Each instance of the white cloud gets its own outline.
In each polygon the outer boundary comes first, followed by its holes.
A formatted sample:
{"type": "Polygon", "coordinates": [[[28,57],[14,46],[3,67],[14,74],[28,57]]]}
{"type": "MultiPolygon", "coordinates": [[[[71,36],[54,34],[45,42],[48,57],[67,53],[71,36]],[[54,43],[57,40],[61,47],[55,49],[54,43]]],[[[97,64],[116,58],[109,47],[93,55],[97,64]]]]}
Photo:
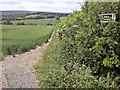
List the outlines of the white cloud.
{"type": "Polygon", "coordinates": [[[39,11],[45,11],[60,12],[73,12],[71,11],[80,9],[80,7],[79,3],[84,1],[82,0],[10,0],[4,1],[6,0],[0,0],[0,10],[24,10],[39,11]]]}

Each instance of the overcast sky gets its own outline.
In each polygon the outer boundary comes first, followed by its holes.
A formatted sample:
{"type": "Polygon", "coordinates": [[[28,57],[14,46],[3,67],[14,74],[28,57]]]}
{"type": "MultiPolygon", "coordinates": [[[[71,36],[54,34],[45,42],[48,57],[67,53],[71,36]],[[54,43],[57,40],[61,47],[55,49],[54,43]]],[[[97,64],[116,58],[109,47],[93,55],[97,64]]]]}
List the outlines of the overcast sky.
{"type": "Polygon", "coordinates": [[[74,10],[79,10],[80,8],[81,3],[82,5],[83,0],[0,0],[0,10],[23,10],[38,11],[44,11],[59,12],[72,12],[74,10]]]}

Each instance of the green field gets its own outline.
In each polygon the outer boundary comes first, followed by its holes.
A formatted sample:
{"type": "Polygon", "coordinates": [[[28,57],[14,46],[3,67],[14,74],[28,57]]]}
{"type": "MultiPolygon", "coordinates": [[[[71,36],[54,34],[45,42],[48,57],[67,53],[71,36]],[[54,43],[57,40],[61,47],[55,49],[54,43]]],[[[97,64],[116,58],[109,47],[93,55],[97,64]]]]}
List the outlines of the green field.
{"type": "Polygon", "coordinates": [[[26,20],[16,21],[12,21],[13,25],[3,25],[2,28],[2,56],[11,55],[15,55],[13,54],[25,52],[36,47],[36,45],[40,45],[42,43],[47,41],[51,34],[55,24],[55,19],[51,20],[52,19],[40,19],[38,20],[26,20]],[[27,25],[17,25],[16,26],[17,22],[23,22],[27,25]],[[54,25],[47,25],[47,23],[51,23],[54,25]],[[35,24],[37,25],[30,25],[31,23],[35,24]]]}

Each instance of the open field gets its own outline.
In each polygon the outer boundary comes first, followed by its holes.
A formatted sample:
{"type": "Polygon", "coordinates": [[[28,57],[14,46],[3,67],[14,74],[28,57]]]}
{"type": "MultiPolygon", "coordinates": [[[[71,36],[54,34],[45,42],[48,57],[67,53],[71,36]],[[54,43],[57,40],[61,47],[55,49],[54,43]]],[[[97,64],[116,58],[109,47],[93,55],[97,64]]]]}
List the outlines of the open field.
{"type": "Polygon", "coordinates": [[[47,41],[50,36],[52,32],[52,30],[54,26],[55,25],[47,25],[47,23],[50,23],[55,24],[55,20],[47,19],[41,19],[37,20],[26,20],[16,21],[12,21],[13,25],[3,25],[2,28],[2,56],[11,55],[11,54],[13,55],[17,53],[20,53],[28,51],[31,49],[35,48],[37,46],[35,45],[40,45],[42,43],[47,41]],[[24,25],[15,25],[19,22],[23,22],[26,24],[24,25]],[[31,25],[31,23],[33,24],[37,24],[35,25],[31,25]]]}

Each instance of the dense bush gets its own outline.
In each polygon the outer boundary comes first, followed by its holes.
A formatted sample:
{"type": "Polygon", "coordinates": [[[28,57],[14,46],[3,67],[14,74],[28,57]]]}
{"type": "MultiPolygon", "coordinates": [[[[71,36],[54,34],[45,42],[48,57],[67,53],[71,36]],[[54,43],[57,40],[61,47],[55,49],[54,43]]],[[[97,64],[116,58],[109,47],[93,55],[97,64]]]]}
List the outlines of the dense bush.
{"type": "Polygon", "coordinates": [[[79,64],[78,62],[74,62],[72,61],[68,63],[67,59],[63,59],[65,60],[64,62],[62,57],[61,59],[61,47],[58,39],[56,35],[55,35],[56,33],[55,32],[52,38],[53,38],[50,44],[47,48],[43,53],[43,56],[39,63],[37,63],[34,67],[36,70],[38,77],[37,79],[39,80],[39,86],[43,88],[56,88],[54,87],[61,88],[94,88],[98,89],[105,88],[115,88],[119,87],[118,84],[119,77],[111,78],[114,76],[109,73],[108,73],[106,77],[102,76],[100,77],[92,75],[92,71],[89,67],[84,64],[79,64]]]}
{"type": "MultiPolygon", "coordinates": [[[[85,5],[87,4],[87,9],[84,5],[81,12],[77,12],[73,15],[69,16],[61,25],[58,32],[60,40],[62,44],[63,48],[63,58],[65,58],[69,61],[71,61],[72,59],[73,62],[78,61],[76,62],[84,63],[88,66],[90,66],[93,71],[94,75],[95,73],[99,73],[98,74],[107,72],[109,70],[119,68],[120,62],[120,52],[118,49],[120,46],[120,24],[119,22],[115,22],[109,21],[107,25],[103,23],[100,23],[99,13],[100,14],[101,14],[100,11],[102,11],[100,6],[104,7],[106,5],[107,8],[111,7],[115,8],[115,10],[107,12],[108,13],[115,13],[117,12],[116,8],[118,3],[109,3],[85,3],[85,5]],[[111,6],[114,5],[115,4],[115,6],[111,6]],[[100,10],[97,10],[98,9],[100,10]]],[[[102,13],[106,13],[106,10],[105,12],[102,13]]]]}
{"type": "Polygon", "coordinates": [[[38,75],[38,79],[40,80],[39,85],[42,87],[65,87],[84,88],[95,88],[99,89],[104,88],[119,88],[120,82],[120,78],[119,74],[120,68],[120,49],[119,51],[120,45],[120,22],[112,22],[110,19],[107,24],[105,23],[101,23],[100,20],[100,14],[109,13],[119,13],[119,10],[118,10],[120,2],[99,2],[101,3],[86,2],[82,7],[82,11],[77,11],[70,15],[64,20],[59,24],[59,28],[55,37],[58,38],[57,43],[59,43],[54,45],[50,51],[49,47],[43,56],[41,64],[35,66],[36,70],[39,74],[38,75]]]}

